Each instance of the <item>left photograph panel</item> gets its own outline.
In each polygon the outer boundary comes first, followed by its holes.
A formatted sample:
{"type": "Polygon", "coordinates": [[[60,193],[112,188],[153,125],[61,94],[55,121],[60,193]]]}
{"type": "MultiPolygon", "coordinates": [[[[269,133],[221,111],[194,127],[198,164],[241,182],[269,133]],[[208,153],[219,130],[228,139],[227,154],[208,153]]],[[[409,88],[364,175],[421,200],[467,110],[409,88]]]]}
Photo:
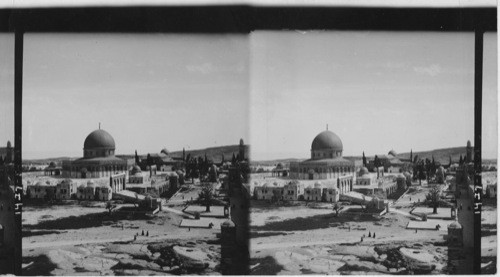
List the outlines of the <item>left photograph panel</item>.
{"type": "Polygon", "coordinates": [[[20,244],[19,223],[20,211],[16,210],[15,179],[14,162],[15,158],[14,139],[15,125],[14,121],[15,115],[14,70],[15,37],[13,33],[4,33],[0,35],[0,142],[0,274],[16,274],[20,265],[20,244]]]}
{"type": "MultiPolygon", "coordinates": [[[[220,34],[73,34],[25,33],[23,57],[22,174],[24,197],[22,232],[23,275],[118,275],[245,274],[248,256],[247,227],[248,205],[239,192],[248,174],[248,105],[249,45],[247,36],[220,34]]],[[[1,142],[9,140],[9,136],[0,136],[1,142]]]]}

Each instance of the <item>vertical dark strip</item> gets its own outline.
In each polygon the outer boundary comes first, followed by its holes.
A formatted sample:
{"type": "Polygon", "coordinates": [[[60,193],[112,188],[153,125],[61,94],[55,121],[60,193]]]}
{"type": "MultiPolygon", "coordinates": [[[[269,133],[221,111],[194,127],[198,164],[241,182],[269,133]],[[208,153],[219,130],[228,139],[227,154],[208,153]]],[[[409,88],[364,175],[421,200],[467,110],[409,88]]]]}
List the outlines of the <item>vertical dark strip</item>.
{"type": "Polygon", "coordinates": [[[482,193],[481,178],[481,151],[482,147],[481,143],[482,131],[482,96],[483,46],[483,30],[479,28],[475,30],[475,60],[474,83],[474,94],[475,98],[474,113],[474,180],[474,255],[473,274],[481,274],[481,197],[482,193]]]}
{"type": "Polygon", "coordinates": [[[22,194],[23,190],[22,183],[22,108],[22,86],[23,64],[23,31],[16,29],[15,34],[15,65],[14,72],[15,114],[15,128],[14,132],[15,136],[14,141],[14,152],[15,190],[15,222],[17,231],[16,234],[16,242],[14,255],[15,267],[15,275],[22,275],[22,226],[22,194]]]}

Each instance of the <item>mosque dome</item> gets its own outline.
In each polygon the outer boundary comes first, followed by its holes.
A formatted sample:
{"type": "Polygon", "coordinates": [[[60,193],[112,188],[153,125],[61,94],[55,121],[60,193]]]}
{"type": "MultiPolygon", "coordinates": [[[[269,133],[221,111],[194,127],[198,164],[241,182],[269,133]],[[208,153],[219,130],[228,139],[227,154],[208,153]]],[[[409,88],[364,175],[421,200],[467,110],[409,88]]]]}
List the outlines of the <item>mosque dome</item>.
{"type": "Polygon", "coordinates": [[[343,150],[343,145],[341,139],[334,133],[330,131],[326,130],[318,134],[314,139],[312,143],[311,150],[323,150],[328,149],[332,150],[341,151],[343,150]]]}
{"type": "Polygon", "coordinates": [[[369,173],[368,169],[366,167],[362,167],[360,170],[359,175],[361,176],[365,175],[369,173]]]}
{"type": "Polygon", "coordinates": [[[84,144],[84,149],[97,149],[95,148],[104,149],[102,148],[111,149],[115,149],[115,142],[113,138],[109,133],[104,130],[100,129],[99,129],[90,133],[86,138],[84,144]]]}
{"type": "Polygon", "coordinates": [[[390,150],[388,153],[388,155],[397,156],[397,154],[395,150],[390,150]]]}
{"type": "Polygon", "coordinates": [[[455,221],[449,225],[448,228],[449,229],[460,229],[462,228],[461,224],[457,221],[455,221]]]}
{"type": "Polygon", "coordinates": [[[134,165],[132,168],[131,173],[133,175],[138,174],[136,173],[141,173],[141,170],[139,166],[138,165],[134,165]]]}
{"type": "Polygon", "coordinates": [[[90,187],[95,188],[96,186],[96,185],[91,179],[89,182],[88,180],[87,187],[90,187]]]}
{"type": "Polygon", "coordinates": [[[162,149],[160,153],[162,153],[166,155],[169,155],[171,153],[169,151],[166,147],[162,149]]]}
{"type": "Polygon", "coordinates": [[[221,222],[221,227],[225,228],[230,227],[235,227],[235,225],[231,220],[228,220],[224,221],[222,224],[221,222]]]}
{"type": "Polygon", "coordinates": [[[56,166],[55,162],[51,161],[53,162],[50,162],[49,167],[56,167],[56,166]]]}
{"type": "Polygon", "coordinates": [[[323,185],[319,182],[317,182],[314,184],[314,188],[321,188],[322,186],[323,185]]]}

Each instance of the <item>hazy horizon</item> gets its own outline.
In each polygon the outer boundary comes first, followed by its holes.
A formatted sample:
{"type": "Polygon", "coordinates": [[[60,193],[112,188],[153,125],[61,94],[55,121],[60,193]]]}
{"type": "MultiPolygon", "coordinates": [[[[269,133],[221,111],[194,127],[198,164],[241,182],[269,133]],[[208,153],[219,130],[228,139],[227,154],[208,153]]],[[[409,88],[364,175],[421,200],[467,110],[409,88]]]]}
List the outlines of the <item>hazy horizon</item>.
{"type": "Polygon", "coordinates": [[[23,142],[23,157],[27,159],[62,156],[81,157],[83,153],[83,144],[87,135],[98,128],[99,124],[115,138],[117,155],[133,153],[137,150],[138,154],[159,153],[165,146],[168,150],[177,149],[197,149],[215,146],[238,144],[240,139],[248,140],[248,37],[241,35],[117,34],[33,34],[26,33],[24,43],[23,142]]]}
{"type": "MultiPolygon", "coordinates": [[[[354,31],[257,31],[251,35],[252,68],[250,102],[251,154],[252,160],[270,160],[284,158],[306,158],[310,156],[311,142],[318,133],[328,129],[338,135],[343,142],[344,156],[359,156],[364,151],[367,156],[386,154],[392,149],[399,153],[465,146],[468,140],[474,143],[474,34],[455,32],[384,32],[354,31]]],[[[486,33],[484,37],[483,102],[483,158],[497,158],[497,66],[496,33],[486,33]]]]}

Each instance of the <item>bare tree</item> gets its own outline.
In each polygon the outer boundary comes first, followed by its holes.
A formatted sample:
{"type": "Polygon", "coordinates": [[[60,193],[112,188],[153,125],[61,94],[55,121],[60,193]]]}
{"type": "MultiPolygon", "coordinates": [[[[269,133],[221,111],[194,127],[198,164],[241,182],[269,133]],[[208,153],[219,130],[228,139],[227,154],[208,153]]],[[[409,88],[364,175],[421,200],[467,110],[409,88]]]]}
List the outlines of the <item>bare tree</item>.
{"type": "Polygon", "coordinates": [[[112,211],[115,206],[115,205],[112,204],[111,201],[107,201],[106,205],[106,209],[108,209],[109,213],[110,215],[112,211]]]}
{"type": "Polygon", "coordinates": [[[336,217],[338,217],[339,213],[339,212],[342,208],[342,207],[338,202],[334,204],[333,209],[336,213],[336,217]]]}
{"type": "Polygon", "coordinates": [[[432,205],[433,209],[433,214],[437,214],[437,209],[439,205],[440,197],[441,192],[440,191],[437,185],[433,185],[430,190],[428,194],[426,196],[426,200],[432,205]]]}

